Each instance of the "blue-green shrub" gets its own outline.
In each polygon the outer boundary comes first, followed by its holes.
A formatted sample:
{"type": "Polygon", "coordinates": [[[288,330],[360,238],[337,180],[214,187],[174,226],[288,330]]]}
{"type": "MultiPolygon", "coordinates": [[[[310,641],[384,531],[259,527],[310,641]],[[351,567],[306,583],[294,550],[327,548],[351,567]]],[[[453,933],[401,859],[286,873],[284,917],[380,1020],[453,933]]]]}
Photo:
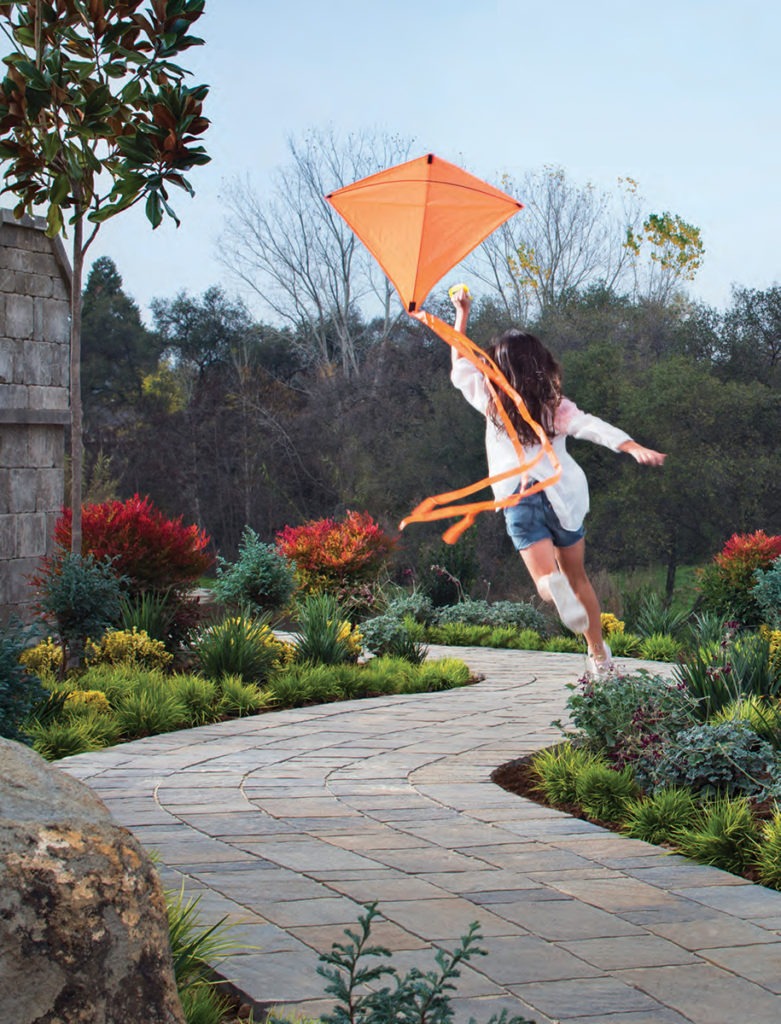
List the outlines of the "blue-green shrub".
{"type": "Polygon", "coordinates": [[[485,625],[495,627],[506,627],[511,626],[521,629],[531,629],[541,634],[547,633],[547,623],[545,618],[533,605],[523,602],[500,601],[492,604],[484,600],[467,599],[454,605],[450,605],[437,609],[435,619],[436,623],[442,625],[455,622],[476,625],[485,625]]]}
{"type": "Polygon", "coordinates": [[[713,725],[707,724],[694,726],[681,732],[664,746],[657,756],[650,759],[644,753],[640,759],[648,788],[652,791],[663,786],[684,786],[703,797],[748,795],[755,796],[774,789],[778,775],[778,765],[773,747],[756,733],[746,721],[734,720],[713,725]]]}
{"type": "Polygon", "coordinates": [[[19,661],[19,657],[26,648],[29,640],[29,630],[24,629],[20,624],[0,625],[0,736],[25,743],[30,743],[21,727],[34,709],[45,701],[47,694],[37,676],[27,671],[19,661]]]}
{"type": "Polygon", "coordinates": [[[242,534],[236,562],[231,563],[219,557],[217,561],[217,577],[213,586],[214,593],[219,600],[236,609],[247,609],[254,614],[279,610],[287,604],[295,587],[294,565],[271,544],[264,543],[250,527],[246,526],[242,534]]]}
{"type": "Polygon", "coordinates": [[[764,622],[774,630],[781,629],[781,557],[775,559],[767,570],[756,569],[754,573],[755,582],[752,593],[761,610],[764,622]]]}

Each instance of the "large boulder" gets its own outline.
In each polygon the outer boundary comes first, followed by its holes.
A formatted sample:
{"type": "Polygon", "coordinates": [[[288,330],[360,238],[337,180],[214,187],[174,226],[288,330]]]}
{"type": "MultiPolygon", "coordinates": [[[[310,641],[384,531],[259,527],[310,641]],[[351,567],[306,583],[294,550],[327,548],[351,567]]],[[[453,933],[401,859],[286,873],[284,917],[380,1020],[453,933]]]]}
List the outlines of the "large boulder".
{"type": "Polygon", "coordinates": [[[172,970],[164,896],[152,863],[132,834],[113,823],[107,808],[85,785],[52,766],[23,745],[0,738],[0,1006],[0,1019],[18,1024],[185,1024],[172,970]]]}

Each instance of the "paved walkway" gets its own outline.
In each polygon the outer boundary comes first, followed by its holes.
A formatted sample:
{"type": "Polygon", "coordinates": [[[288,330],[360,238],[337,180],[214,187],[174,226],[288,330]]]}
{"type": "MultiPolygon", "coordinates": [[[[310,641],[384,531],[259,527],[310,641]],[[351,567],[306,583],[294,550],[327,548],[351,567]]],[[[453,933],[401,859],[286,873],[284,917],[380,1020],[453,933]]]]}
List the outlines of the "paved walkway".
{"type": "Polygon", "coordinates": [[[455,1001],[458,1023],[476,1015],[481,1024],[502,1007],[545,1024],[684,1024],[778,1024],[781,1016],[781,895],[508,794],[488,781],[494,766],[553,742],[560,733],[549,723],[564,712],[565,687],[583,668],[582,656],[437,647],[431,655],[457,654],[487,678],[479,685],[445,693],[380,698],[286,711],[155,737],[60,762],[67,771],[87,781],[145,845],[160,852],[166,884],[202,894],[201,911],[207,923],[224,915],[243,923],[236,936],[257,948],[231,958],[223,970],[258,1007],[285,1003],[312,1015],[326,1007],[316,956],[356,923],[362,904],[377,900],[384,919],[373,934],[394,951],[395,965],[433,967],[433,947],[453,948],[471,921],[478,921],[488,953],[463,970],[455,1001]]]}

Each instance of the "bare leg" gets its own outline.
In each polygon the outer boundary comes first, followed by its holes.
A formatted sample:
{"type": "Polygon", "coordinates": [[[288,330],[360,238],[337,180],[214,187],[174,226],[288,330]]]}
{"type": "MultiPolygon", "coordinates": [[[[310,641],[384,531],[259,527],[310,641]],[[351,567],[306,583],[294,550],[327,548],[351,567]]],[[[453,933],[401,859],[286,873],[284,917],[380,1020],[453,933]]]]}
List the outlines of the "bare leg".
{"type": "Polygon", "coordinates": [[[574,592],[588,613],[589,624],[585,634],[591,654],[600,660],[606,656],[601,623],[601,611],[598,599],[585,570],[585,540],[581,539],[573,545],[563,548],[555,548],[555,557],[559,567],[567,578],[574,592]]]}
{"type": "Polygon", "coordinates": [[[553,602],[563,623],[574,632],[581,633],[586,631],[590,623],[589,614],[557,561],[557,551],[551,539],[546,538],[520,551],[521,555],[541,597],[546,601],[553,602]]]}
{"type": "Polygon", "coordinates": [[[520,551],[521,557],[542,599],[547,602],[552,602],[552,596],[546,582],[546,577],[553,573],[558,571],[559,567],[556,561],[556,549],[550,539],[543,539],[520,551]]]}

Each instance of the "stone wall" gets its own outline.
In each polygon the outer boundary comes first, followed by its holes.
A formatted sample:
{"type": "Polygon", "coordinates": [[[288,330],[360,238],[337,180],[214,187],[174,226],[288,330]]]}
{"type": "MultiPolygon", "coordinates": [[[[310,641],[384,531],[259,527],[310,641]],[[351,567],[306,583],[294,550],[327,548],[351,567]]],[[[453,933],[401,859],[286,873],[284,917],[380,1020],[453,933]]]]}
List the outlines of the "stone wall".
{"type": "Polygon", "coordinates": [[[39,218],[16,221],[9,210],[0,210],[0,622],[13,613],[29,620],[30,589],[25,577],[37,567],[41,556],[51,552],[53,527],[63,503],[65,432],[69,419],[69,308],[70,266],[60,239],[48,239],[44,233],[45,223],[39,218]]]}

